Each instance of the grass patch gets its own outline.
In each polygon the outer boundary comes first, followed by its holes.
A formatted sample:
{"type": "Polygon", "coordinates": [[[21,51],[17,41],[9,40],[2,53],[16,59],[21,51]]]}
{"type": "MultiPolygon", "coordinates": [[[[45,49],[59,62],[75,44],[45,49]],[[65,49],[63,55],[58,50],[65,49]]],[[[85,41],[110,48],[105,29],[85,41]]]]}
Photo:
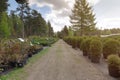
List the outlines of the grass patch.
{"type": "Polygon", "coordinates": [[[26,70],[25,72],[25,68],[26,67],[30,66],[35,62],[46,53],[48,52],[49,48],[47,48],[43,50],[39,53],[35,55],[31,58],[29,59],[27,65],[25,65],[25,67],[22,68],[17,68],[5,75],[1,76],[0,75],[0,80],[25,80],[25,79],[27,75],[26,70]]]}

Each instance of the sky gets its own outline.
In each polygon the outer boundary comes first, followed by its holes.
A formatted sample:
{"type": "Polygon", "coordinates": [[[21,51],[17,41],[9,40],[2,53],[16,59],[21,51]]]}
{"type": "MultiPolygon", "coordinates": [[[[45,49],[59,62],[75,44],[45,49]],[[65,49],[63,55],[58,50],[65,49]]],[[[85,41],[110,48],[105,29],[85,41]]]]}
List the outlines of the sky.
{"type": "MultiPolygon", "coordinates": [[[[43,18],[47,21],[50,21],[53,28],[55,32],[58,31],[59,31],[66,25],[68,26],[72,25],[70,23],[70,19],[69,17],[74,4],[74,0],[29,0],[29,4],[32,9],[35,9],[42,14],[43,18]]],[[[98,27],[100,29],[107,29],[116,28],[120,28],[120,0],[87,0],[93,8],[93,12],[94,12],[97,24],[96,27],[98,27]]],[[[9,7],[8,11],[13,10],[15,10],[18,5],[15,1],[16,0],[9,0],[10,7],[9,7]]]]}

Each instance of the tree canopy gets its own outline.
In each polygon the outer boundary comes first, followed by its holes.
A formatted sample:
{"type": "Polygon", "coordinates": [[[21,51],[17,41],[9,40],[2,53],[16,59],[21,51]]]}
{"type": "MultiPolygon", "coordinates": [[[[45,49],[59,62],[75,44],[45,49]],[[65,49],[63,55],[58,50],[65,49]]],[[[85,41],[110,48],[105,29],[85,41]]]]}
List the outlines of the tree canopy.
{"type": "Polygon", "coordinates": [[[72,15],[70,16],[73,30],[79,34],[77,35],[82,35],[80,36],[87,35],[91,35],[91,33],[95,28],[96,23],[95,22],[95,15],[93,13],[92,8],[86,0],[75,0],[75,2],[74,7],[72,11],[72,15]]]}

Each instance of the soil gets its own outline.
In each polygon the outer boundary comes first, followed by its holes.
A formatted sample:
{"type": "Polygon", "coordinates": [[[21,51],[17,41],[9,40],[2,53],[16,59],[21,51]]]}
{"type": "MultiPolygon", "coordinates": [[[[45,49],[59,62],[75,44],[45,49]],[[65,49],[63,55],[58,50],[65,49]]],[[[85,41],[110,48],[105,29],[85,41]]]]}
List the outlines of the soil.
{"type": "Polygon", "coordinates": [[[114,78],[113,78],[108,75],[107,69],[107,65],[104,65],[104,63],[96,64],[91,63],[88,59],[82,56],[82,52],[78,50],[73,49],[72,47],[67,44],[62,40],[60,40],[57,42],[51,47],[50,48],[48,52],[48,53],[43,56],[37,61],[28,68],[27,67],[26,71],[28,74],[27,78],[25,79],[28,80],[118,80],[114,78]],[[104,66],[99,66],[102,65],[104,66]]]}

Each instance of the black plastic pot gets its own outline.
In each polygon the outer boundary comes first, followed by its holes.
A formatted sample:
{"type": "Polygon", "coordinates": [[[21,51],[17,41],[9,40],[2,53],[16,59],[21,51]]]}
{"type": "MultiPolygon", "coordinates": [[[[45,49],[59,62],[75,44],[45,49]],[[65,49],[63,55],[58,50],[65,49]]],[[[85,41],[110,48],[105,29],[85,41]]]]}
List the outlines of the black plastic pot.
{"type": "Polygon", "coordinates": [[[87,51],[83,51],[83,56],[87,56],[87,54],[88,56],[87,51]]]}
{"type": "Polygon", "coordinates": [[[100,58],[102,57],[98,56],[94,56],[92,55],[90,56],[91,62],[96,63],[100,63],[100,58]]]}
{"type": "Polygon", "coordinates": [[[32,53],[28,53],[28,58],[32,57],[32,53]]]}
{"type": "Polygon", "coordinates": [[[9,61],[9,65],[13,68],[16,67],[17,62],[16,61],[12,61],[10,63],[9,61]]]}
{"type": "Polygon", "coordinates": [[[0,65],[0,72],[4,72],[8,70],[9,69],[9,65],[0,65]]]}
{"type": "Polygon", "coordinates": [[[116,78],[120,77],[120,68],[117,66],[108,65],[108,67],[109,75],[116,78]]]}
{"type": "Polygon", "coordinates": [[[91,55],[92,54],[88,53],[88,58],[91,59],[91,55]]]}

